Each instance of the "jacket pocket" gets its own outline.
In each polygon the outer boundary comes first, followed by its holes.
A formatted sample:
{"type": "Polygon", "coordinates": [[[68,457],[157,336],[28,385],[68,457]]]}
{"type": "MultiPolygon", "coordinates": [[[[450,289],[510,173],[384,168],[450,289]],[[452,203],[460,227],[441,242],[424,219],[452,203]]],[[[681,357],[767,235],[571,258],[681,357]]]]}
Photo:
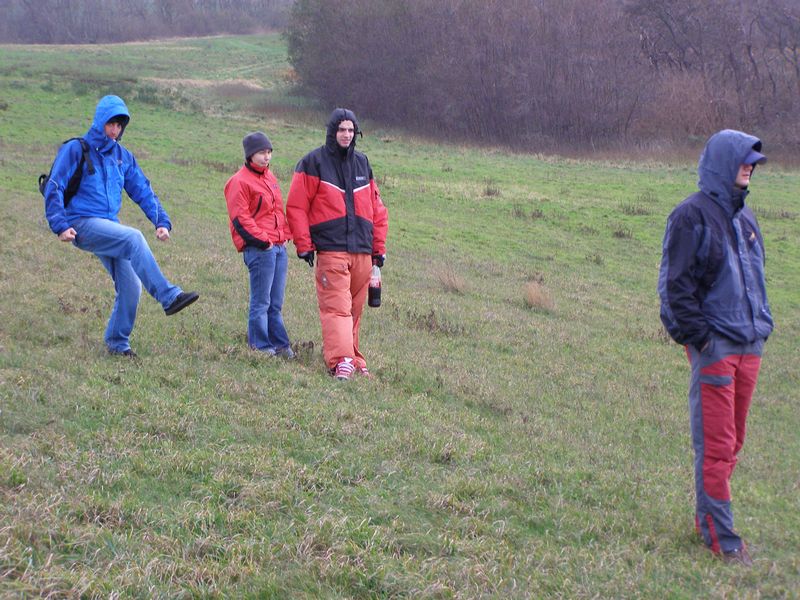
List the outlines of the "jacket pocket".
{"type": "Polygon", "coordinates": [[[252,211],[251,217],[255,217],[257,215],[261,208],[263,201],[263,196],[259,194],[257,206],[253,212],[252,211]]]}

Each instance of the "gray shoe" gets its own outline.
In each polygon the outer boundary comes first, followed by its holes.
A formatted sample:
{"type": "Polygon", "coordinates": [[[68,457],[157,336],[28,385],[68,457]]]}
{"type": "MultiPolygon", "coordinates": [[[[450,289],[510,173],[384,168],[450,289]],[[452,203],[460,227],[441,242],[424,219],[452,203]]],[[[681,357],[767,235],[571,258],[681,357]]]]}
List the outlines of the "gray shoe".
{"type": "Polygon", "coordinates": [[[131,359],[137,359],[138,355],[130,348],[125,350],[113,350],[109,349],[108,351],[109,355],[114,356],[119,356],[131,359]]]}
{"type": "Polygon", "coordinates": [[[286,347],[276,350],[275,354],[278,356],[287,360],[291,360],[296,358],[296,355],[290,346],[286,346],[286,347]]]}
{"type": "Polygon", "coordinates": [[[748,552],[744,543],[741,548],[727,552],[722,553],[723,561],[728,564],[739,565],[745,567],[753,567],[753,561],[748,552]]]}

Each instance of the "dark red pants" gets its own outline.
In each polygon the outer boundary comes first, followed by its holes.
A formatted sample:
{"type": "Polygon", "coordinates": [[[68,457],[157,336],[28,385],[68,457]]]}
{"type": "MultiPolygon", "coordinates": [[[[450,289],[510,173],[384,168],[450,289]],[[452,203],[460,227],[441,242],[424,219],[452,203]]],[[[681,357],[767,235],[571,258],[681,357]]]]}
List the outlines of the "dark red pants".
{"type": "Polygon", "coordinates": [[[686,347],[691,367],[689,394],[690,421],[695,458],[696,512],[696,526],[709,548],[715,552],[728,552],[742,547],[742,540],[734,530],[730,482],[737,460],[737,456],[744,444],[747,418],[760,367],[763,341],[743,345],[734,343],[720,336],[713,336],[707,349],[702,353],[690,345],[686,347]]]}

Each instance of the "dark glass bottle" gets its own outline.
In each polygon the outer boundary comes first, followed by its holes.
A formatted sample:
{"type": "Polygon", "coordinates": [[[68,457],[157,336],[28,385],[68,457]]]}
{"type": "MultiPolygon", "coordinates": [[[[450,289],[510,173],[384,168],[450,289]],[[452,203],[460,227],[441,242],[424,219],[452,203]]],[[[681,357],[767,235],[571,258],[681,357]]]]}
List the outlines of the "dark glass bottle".
{"type": "Polygon", "coordinates": [[[373,265],[368,289],[368,306],[373,307],[379,307],[381,304],[381,273],[380,269],[377,265],[373,265]]]}

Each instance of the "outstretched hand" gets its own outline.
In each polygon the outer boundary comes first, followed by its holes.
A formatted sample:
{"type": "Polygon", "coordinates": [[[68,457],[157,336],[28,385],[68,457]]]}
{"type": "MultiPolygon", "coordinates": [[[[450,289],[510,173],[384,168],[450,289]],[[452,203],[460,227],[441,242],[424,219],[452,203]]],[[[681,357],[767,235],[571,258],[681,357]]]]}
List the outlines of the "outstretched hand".
{"type": "Polygon", "coordinates": [[[168,229],[164,227],[158,227],[156,230],[156,236],[158,240],[163,241],[168,241],[170,237],[170,233],[168,229]]]}

